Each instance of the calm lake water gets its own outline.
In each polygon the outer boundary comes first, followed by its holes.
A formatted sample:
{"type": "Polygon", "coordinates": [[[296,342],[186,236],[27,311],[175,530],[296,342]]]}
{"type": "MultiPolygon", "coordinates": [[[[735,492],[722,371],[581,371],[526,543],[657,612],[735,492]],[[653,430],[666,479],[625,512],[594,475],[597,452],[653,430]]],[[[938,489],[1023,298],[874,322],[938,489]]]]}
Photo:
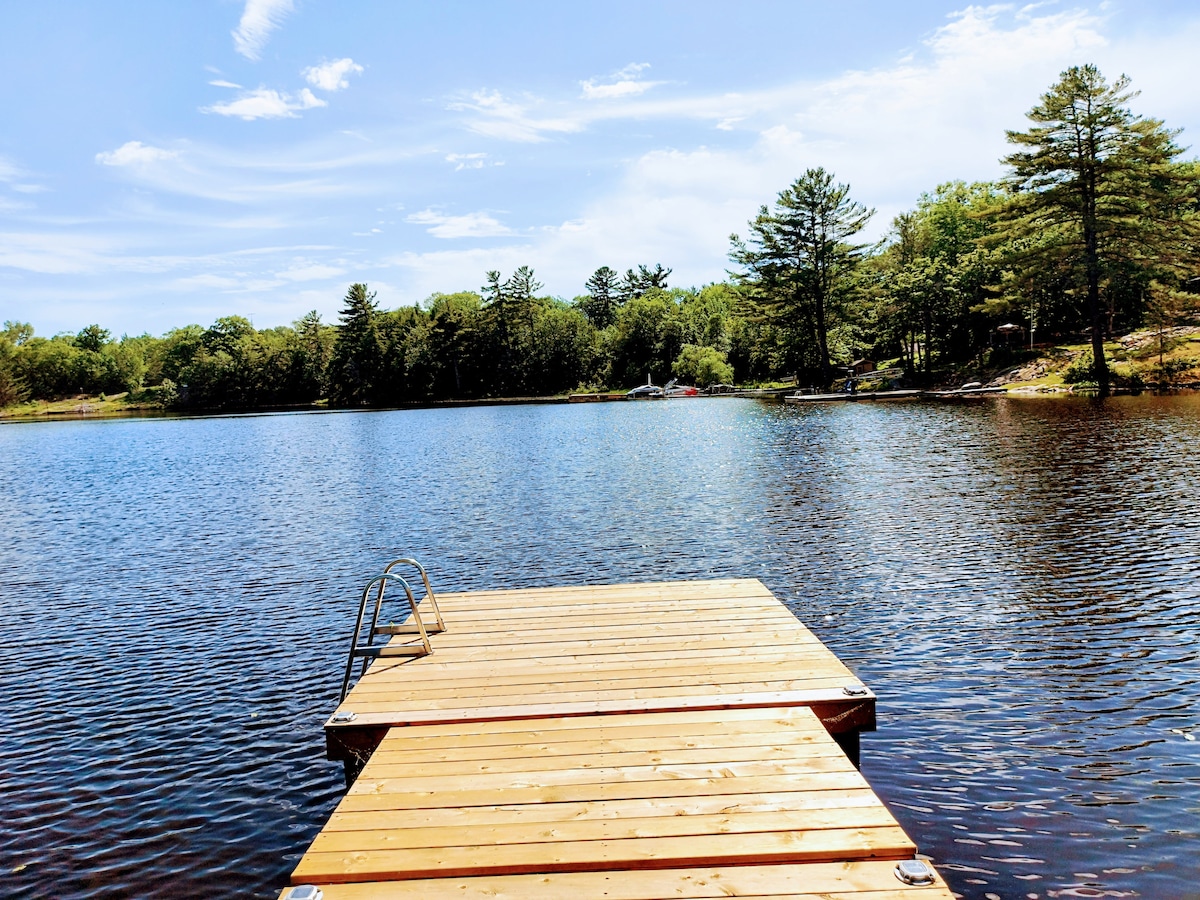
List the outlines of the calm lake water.
{"type": "Polygon", "coordinates": [[[0,895],[42,897],[272,897],[341,796],[341,766],[325,761],[321,725],[334,704],[360,585],[392,557],[412,554],[429,566],[437,589],[737,576],[760,577],[879,694],[879,731],[863,739],[863,772],[958,893],[969,898],[1200,897],[1200,397],[1088,400],[991,400],[961,405],[846,403],[805,409],[731,400],[58,423],[0,426],[0,715],[0,895]]]}

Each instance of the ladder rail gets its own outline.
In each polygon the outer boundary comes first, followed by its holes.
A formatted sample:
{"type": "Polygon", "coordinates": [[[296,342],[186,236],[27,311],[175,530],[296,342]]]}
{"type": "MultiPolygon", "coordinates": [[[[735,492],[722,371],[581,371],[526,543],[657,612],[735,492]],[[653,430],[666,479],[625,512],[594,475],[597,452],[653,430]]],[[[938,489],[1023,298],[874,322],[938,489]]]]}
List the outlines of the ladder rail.
{"type": "Polygon", "coordinates": [[[363,660],[362,673],[366,672],[371,656],[359,651],[359,645],[366,608],[372,590],[378,583],[379,587],[371,628],[367,638],[368,646],[372,645],[378,633],[377,622],[382,600],[384,583],[390,581],[398,582],[403,589],[416,626],[416,631],[420,636],[425,656],[433,651],[429,638],[429,634],[422,621],[412,589],[405,579],[393,572],[385,571],[368,582],[362,593],[341,689],[339,703],[345,700],[348,693],[355,660],[361,656],[363,660]]]}
{"type": "MultiPolygon", "coordinates": [[[[427,573],[424,567],[416,560],[412,558],[400,558],[389,563],[384,570],[384,574],[391,573],[394,567],[402,565],[408,565],[414,567],[420,574],[427,597],[433,610],[436,622],[434,625],[427,626],[428,633],[441,633],[447,630],[427,573]]],[[[379,588],[372,628],[375,629],[380,608],[382,603],[385,585],[381,582],[379,588]]]]}

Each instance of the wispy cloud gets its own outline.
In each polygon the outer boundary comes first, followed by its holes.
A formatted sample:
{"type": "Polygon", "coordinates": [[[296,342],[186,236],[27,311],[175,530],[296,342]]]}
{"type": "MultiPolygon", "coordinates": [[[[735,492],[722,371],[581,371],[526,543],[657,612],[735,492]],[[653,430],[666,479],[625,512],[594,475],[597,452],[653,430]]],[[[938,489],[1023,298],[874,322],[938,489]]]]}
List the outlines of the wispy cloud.
{"type": "Polygon", "coordinates": [[[286,16],[293,11],[294,5],[293,0],[247,0],[237,28],[232,33],[236,51],[248,59],[257,61],[272,32],[278,28],[286,16]]]}
{"type": "Polygon", "coordinates": [[[17,165],[4,157],[0,155],[0,182],[8,183],[23,177],[23,172],[17,165]]]}
{"type": "Polygon", "coordinates": [[[307,68],[302,72],[309,84],[323,91],[333,92],[349,87],[348,75],[359,74],[363,73],[363,67],[349,58],[343,58],[307,68]]]}
{"type": "Polygon", "coordinates": [[[478,114],[467,123],[471,130],[483,135],[508,140],[524,142],[536,142],[545,140],[544,132],[566,133],[582,131],[586,126],[586,120],[576,116],[537,116],[531,110],[543,102],[532,97],[523,103],[508,99],[498,91],[478,91],[471,94],[469,98],[451,102],[447,108],[453,111],[465,111],[478,114]]]}
{"type": "Polygon", "coordinates": [[[640,95],[661,82],[642,81],[640,77],[642,72],[651,66],[647,63],[633,63],[603,79],[591,79],[581,82],[582,94],[583,98],[589,100],[600,100],[615,99],[640,95]]]}
{"type": "Polygon", "coordinates": [[[483,167],[488,154],[483,152],[460,154],[455,153],[449,154],[445,157],[446,162],[455,163],[455,171],[466,169],[478,169],[483,167]]]}
{"type": "Polygon", "coordinates": [[[496,167],[505,165],[503,160],[489,161],[489,154],[485,152],[475,152],[473,153],[451,153],[445,156],[445,161],[454,164],[456,172],[466,169],[481,169],[485,167],[496,167]]]}
{"type": "Polygon", "coordinates": [[[601,122],[620,120],[693,120],[709,122],[715,130],[757,132],[776,123],[806,119],[818,133],[836,132],[844,126],[872,134],[870,143],[887,130],[878,117],[911,131],[896,115],[963,123],[994,117],[996,106],[978,99],[993,96],[1002,103],[1036,97],[1060,67],[1077,62],[1107,44],[1100,30],[1104,17],[1080,8],[1051,13],[1035,6],[967,6],[925,40],[925,52],[909,55],[888,66],[844,73],[825,80],[790,83],[748,91],[710,93],[678,92],[670,96],[646,96],[647,89],[661,83],[641,80],[647,63],[633,64],[607,77],[581,82],[582,92],[577,98],[513,97],[485,88],[448,104],[448,110],[466,113],[463,123],[471,132],[499,139],[531,143],[586,130],[601,122]]]}
{"type": "Polygon", "coordinates": [[[176,158],[178,154],[174,151],[146,145],[139,141],[129,141],[117,149],[109,151],[103,151],[94,155],[97,163],[109,166],[137,166],[176,158]]]}
{"type": "Polygon", "coordinates": [[[233,100],[214,104],[201,109],[202,112],[240,118],[247,121],[266,118],[296,118],[299,111],[328,106],[325,101],[317,97],[307,88],[301,89],[296,95],[262,87],[243,93],[233,100]]]}
{"type": "Polygon", "coordinates": [[[494,237],[511,235],[513,231],[486,212],[474,212],[459,216],[445,215],[429,209],[408,216],[405,221],[414,224],[429,226],[426,231],[434,237],[446,239],[494,237]]]}
{"type": "Polygon", "coordinates": [[[209,85],[217,87],[232,89],[242,89],[242,85],[222,79],[218,79],[207,82],[209,85]]]}

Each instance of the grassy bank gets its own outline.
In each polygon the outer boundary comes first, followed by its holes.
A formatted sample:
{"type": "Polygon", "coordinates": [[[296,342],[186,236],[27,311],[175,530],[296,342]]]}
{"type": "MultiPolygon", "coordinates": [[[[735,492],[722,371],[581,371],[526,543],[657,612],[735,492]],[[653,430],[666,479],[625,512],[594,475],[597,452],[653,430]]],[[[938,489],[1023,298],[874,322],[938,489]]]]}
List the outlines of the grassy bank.
{"type": "Polygon", "coordinates": [[[157,388],[148,388],[134,394],[128,393],[94,396],[80,395],[54,400],[31,400],[0,409],[0,420],[32,420],[58,418],[93,418],[135,415],[167,411],[159,401],[157,388]]]}
{"type": "MultiPolygon", "coordinates": [[[[1183,326],[1162,331],[1148,330],[1134,332],[1106,343],[1105,350],[1117,386],[1133,388],[1191,388],[1200,387],[1200,326],[1183,326]]],[[[1041,347],[1018,364],[993,373],[986,383],[1019,391],[1046,392],[1067,392],[1087,386],[1086,370],[1091,358],[1091,344],[1080,343],[1041,347]]]]}

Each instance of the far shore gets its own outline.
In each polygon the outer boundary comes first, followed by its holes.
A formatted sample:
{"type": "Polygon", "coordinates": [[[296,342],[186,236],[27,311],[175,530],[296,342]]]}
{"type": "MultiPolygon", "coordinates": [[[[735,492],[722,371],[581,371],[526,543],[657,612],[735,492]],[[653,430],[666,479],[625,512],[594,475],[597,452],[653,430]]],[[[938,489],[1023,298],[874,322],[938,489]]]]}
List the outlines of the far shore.
{"type": "MultiPolygon", "coordinates": [[[[182,410],[169,409],[153,403],[122,402],[123,397],[76,397],[52,402],[42,401],[0,411],[0,425],[9,424],[147,418],[181,419],[246,417],[285,414],[320,414],[492,406],[567,404],[570,396],[556,396],[417,401],[378,407],[330,407],[325,403],[236,409],[204,409],[182,410]]],[[[1021,384],[1008,387],[1001,393],[982,394],[979,398],[1038,399],[1074,399],[1095,398],[1095,391],[1070,385],[1021,384]]],[[[1200,383],[1188,383],[1161,390],[1132,391],[1119,389],[1112,391],[1115,396],[1161,396],[1193,394],[1200,390],[1200,383]]],[[[784,396],[778,392],[741,391],[731,394],[704,395],[687,399],[751,399],[769,402],[782,402],[784,396]]],[[[624,395],[608,395],[596,398],[595,402],[626,402],[624,395]]]]}

